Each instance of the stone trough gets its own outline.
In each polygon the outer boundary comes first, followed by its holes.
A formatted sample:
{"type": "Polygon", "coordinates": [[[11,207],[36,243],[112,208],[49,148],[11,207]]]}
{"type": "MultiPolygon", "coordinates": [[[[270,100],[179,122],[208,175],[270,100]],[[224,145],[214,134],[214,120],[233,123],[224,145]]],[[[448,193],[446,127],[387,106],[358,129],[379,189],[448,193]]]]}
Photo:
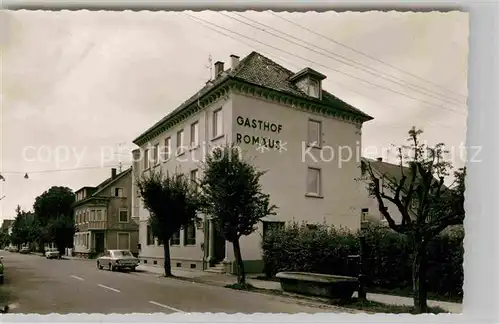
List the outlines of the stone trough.
{"type": "Polygon", "coordinates": [[[280,281],[282,289],[286,292],[296,293],[304,295],[324,297],[332,299],[350,299],[358,287],[358,279],[354,277],[331,275],[314,273],[298,272],[279,272],[276,276],[280,281]]]}

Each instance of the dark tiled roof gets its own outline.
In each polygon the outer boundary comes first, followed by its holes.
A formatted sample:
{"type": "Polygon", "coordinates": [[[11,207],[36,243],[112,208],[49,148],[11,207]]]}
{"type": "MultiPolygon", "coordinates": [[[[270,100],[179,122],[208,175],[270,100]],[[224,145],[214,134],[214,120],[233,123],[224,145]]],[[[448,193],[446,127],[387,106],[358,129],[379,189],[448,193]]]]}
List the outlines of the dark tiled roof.
{"type": "Polygon", "coordinates": [[[75,202],[75,205],[79,205],[91,199],[91,198],[95,198],[97,194],[101,192],[107,187],[124,176],[132,171],[131,167],[124,171],[118,174],[117,174],[115,178],[110,177],[105,180],[99,184],[95,187],[84,187],[82,188],[87,188],[92,189],[92,191],[91,195],[84,199],[80,201],[75,202]]]}
{"type": "MultiPolygon", "coordinates": [[[[403,174],[407,176],[406,185],[410,184],[412,172],[410,168],[406,166],[403,166],[401,171],[401,165],[393,164],[386,162],[362,157],[364,158],[361,159],[370,164],[373,170],[379,173],[379,175],[390,181],[397,186],[402,177],[403,174]]],[[[444,185],[442,189],[447,189],[444,185]]],[[[439,180],[435,179],[433,180],[437,182],[439,180]]],[[[419,177],[418,173],[416,177],[419,177]]]]}
{"type": "Polygon", "coordinates": [[[190,105],[217,86],[230,79],[236,79],[254,85],[270,89],[325,105],[332,108],[352,113],[361,117],[367,121],[373,119],[372,117],[343,101],[325,90],[322,91],[322,99],[316,99],[309,96],[299,89],[290,79],[295,73],[278,64],[270,59],[254,51],[244,58],[240,62],[235,69],[229,69],[225,71],[218,77],[210,83],[208,83],[199,91],[188,99],[177,108],[136,138],[134,142],[161,125],[170,118],[190,105]]]}

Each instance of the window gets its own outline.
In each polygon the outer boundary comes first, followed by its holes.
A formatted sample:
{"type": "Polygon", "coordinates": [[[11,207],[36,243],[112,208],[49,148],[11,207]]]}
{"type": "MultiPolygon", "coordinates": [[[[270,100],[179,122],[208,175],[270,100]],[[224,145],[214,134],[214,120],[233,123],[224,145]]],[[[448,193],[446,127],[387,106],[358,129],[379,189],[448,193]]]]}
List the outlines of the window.
{"type": "Polygon", "coordinates": [[[146,149],[144,152],[144,168],[146,171],[149,167],[149,149],[146,149]]]}
{"type": "Polygon", "coordinates": [[[184,231],[184,245],[195,245],[196,243],[196,227],[194,221],[189,224],[185,226],[184,231]]]}
{"type": "Polygon", "coordinates": [[[125,223],[129,221],[128,216],[128,210],[124,208],[120,208],[119,211],[119,222],[124,223],[125,223]]]}
{"type": "Polygon", "coordinates": [[[176,154],[179,154],[177,155],[184,153],[184,148],[183,150],[184,142],[184,132],[185,131],[181,130],[177,132],[176,145],[176,154]]]}
{"type": "Polygon", "coordinates": [[[363,221],[367,221],[368,213],[369,213],[369,209],[367,208],[363,208],[361,211],[361,220],[363,221]]]}
{"type": "Polygon", "coordinates": [[[190,136],[191,144],[190,142],[191,148],[195,148],[198,147],[199,143],[199,131],[198,122],[194,122],[196,123],[191,124],[191,131],[190,136]]]}
{"type": "Polygon", "coordinates": [[[163,151],[164,149],[163,156],[163,161],[166,161],[170,159],[171,147],[171,138],[169,137],[167,138],[166,138],[164,142],[164,146],[163,151]]]}
{"type": "Polygon", "coordinates": [[[150,225],[147,225],[147,245],[154,245],[154,237],[152,231],[152,229],[150,225]]]}
{"type": "Polygon", "coordinates": [[[96,216],[95,215],[95,210],[91,210],[90,217],[90,221],[94,221],[96,216]]]}
{"type": "Polygon", "coordinates": [[[97,210],[96,213],[96,219],[97,221],[101,221],[103,220],[102,217],[102,212],[101,210],[97,210]]]}
{"type": "Polygon", "coordinates": [[[170,241],[170,245],[180,245],[180,231],[177,231],[177,232],[172,235],[174,236],[172,236],[170,241]]]}
{"type": "Polygon", "coordinates": [[[309,79],[309,84],[308,95],[315,98],[320,98],[320,83],[318,80],[314,79],[309,79]]]}
{"type": "Polygon", "coordinates": [[[159,156],[159,144],[155,144],[157,145],[154,145],[152,155],[152,165],[155,166],[159,163],[158,154],[159,156]]]}
{"type": "Polygon", "coordinates": [[[307,194],[312,195],[319,196],[321,192],[320,169],[312,168],[308,168],[307,179],[307,194]]]}
{"type": "Polygon", "coordinates": [[[264,221],[263,224],[263,235],[264,239],[271,233],[274,231],[280,230],[284,228],[285,224],[285,222],[273,221],[274,222],[268,221],[264,221]]]}
{"type": "Polygon", "coordinates": [[[125,196],[123,194],[123,188],[113,188],[112,191],[112,195],[115,197],[121,197],[125,196]]]}
{"type": "Polygon", "coordinates": [[[222,133],[222,109],[219,109],[213,112],[213,136],[214,138],[218,137],[223,134],[222,133]]]}
{"type": "Polygon", "coordinates": [[[199,184],[197,183],[198,177],[198,170],[196,169],[197,170],[192,170],[190,173],[190,180],[192,181],[193,185],[197,186],[199,184]]]}
{"type": "Polygon", "coordinates": [[[308,143],[310,146],[314,146],[319,147],[321,144],[321,122],[316,121],[312,120],[309,120],[308,125],[308,143]]]}

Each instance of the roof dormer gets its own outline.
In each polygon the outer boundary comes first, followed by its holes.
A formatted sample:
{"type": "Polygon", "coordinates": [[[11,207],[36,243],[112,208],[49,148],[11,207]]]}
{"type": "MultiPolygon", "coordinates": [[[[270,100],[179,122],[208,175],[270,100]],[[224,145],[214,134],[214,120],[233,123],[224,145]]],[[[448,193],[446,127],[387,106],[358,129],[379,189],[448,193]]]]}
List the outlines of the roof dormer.
{"type": "Polygon", "coordinates": [[[290,80],[293,83],[302,91],[309,96],[317,99],[321,99],[322,89],[322,82],[326,77],[326,76],[310,68],[304,68],[291,77],[290,80]]]}

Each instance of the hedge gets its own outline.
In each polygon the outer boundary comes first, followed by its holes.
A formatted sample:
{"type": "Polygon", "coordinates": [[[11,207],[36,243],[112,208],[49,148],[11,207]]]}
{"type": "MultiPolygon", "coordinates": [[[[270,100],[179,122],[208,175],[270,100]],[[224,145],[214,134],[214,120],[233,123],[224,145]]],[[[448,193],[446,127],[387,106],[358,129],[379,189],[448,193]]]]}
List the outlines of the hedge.
{"type": "MultiPolygon", "coordinates": [[[[281,271],[301,271],[340,275],[357,276],[358,272],[357,264],[350,262],[349,255],[359,254],[359,233],[353,233],[348,230],[321,225],[312,230],[306,224],[290,223],[282,229],[270,232],[262,241],[263,255],[266,275],[270,277],[281,271]]],[[[405,236],[397,233],[388,228],[371,225],[365,231],[365,252],[363,260],[369,286],[387,289],[412,289],[412,246],[405,236]]],[[[463,293],[462,289],[463,279],[463,230],[458,229],[443,233],[430,242],[428,249],[428,291],[442,296],[455,297],[461,297],[463,293]]]]}

